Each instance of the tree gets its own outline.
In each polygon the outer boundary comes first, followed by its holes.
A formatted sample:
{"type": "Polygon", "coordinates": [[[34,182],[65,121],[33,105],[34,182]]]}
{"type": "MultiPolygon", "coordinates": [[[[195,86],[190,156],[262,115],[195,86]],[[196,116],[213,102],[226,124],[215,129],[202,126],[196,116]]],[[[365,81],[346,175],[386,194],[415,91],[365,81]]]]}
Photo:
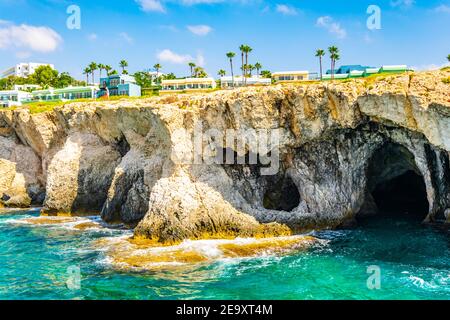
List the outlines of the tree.
{"type": "Polygon", "coordinates": [[[60,73],[56,80],[56,83],[54,83],[54,87],[59,88],[63,88],[73,84],[74,82],[75,84],[75,79],[71,77],[69,73],[67,72],[63,72],[61,73],[60,73]]]}
{"type": "Polygon", "coordinates": [[[218,72],[218,74],[220,77],[224,77],[226,75],[226,71],[222,69],[221,68],[218,72]]]}
{"type": "Polygon", "coordinates": [[[322,49],[318,49],[317,51],[316,49],[316,53],[315,56],[319,58],[320,70],[320,78],[322,81],[323,76],[322,59],[323,56],[325,56],[325,51],[322,49]]]}
{"type": "Polygon", "coordinates": [[[161,77],[159,78],[166,80],[172,80],[177,79],[176,75],[173,73],[168,73],[170,74],[161,75],[161,77]]]}
{"type": "Polygon", "coordinates": [[[255,71],[255,66],[251,64],[247,64],[249,65],[246,65],[246,68],[248,72],[248,77],[252,77],[252,73],[254,69],[255,71]]]}
{"type": "Polygon", "coordinates": [[[99,71],[99,76],[101,79],[102,75],[102,71],[105,70],[105,65],[100,63],[101,64],[97,64],[99,71]]]}
{"type": "Polygon", "coordinates": [[[270,71],[266,70],[262,70],[261,72],[261,76],[264,78],[272,78],[272,75],[270,71]]]}
{"type": "Polygon", "coordinates": [[[110,70],[111,72],[112,68],[110,65],[104,65],[104,70],[106,71],[106,75],[109,76],[110,74],[110,70]]]}
{"type": "Polygon", "coordinates": [[[133,75],[135,79],[137,84],[143,88],[148,88],[152,86],[152,78],[148,72],[137,72],[133,75]]]}
{"type": "Polygon", "coordinates": [[[93,62],[91,62],[88,67],[90,68],[92,77],[92,82],[94,85],[95,81],[95,70],[99,69],[98,68],[98,67],[97,63],[93,62]]]}
{"type": "Polygon", "coordinates": [[[162,69],[162,68],[161,64],[158,63],[153,66],[153,67],[157,73],[157,78],[159,75],[159,70],[162,69]]]}
{"type": "Polygon", "coordinates": [[[114,69],[110,71],[109,74],[110,75],[117,75],[118,74],[117,70],[114,69]]]}
{"type": "Polygon", "coordinates": [[[332,76],[334,80],[334,71],[336,63],[336,60],[337,62],[340,58],[340,55],[337,51],[335,54],[334,52],[331,56],[331,58],[333,62],[333,73],[332,71],[333,76],[332,76]]]}
{"type": "Polygon", "coordinates": [[[35,71],[29,78],[31,83],[37,84],[44,88],[47,88],[51,86],[55,86],[57,82],[58,75],[58,71],[53,69],[50,66],[46,65],[44,66],[39,66],[35,71]]]}
{"type": "Polygon", "coordinates": [[[193,76],[193,71],[196,66],[197,65],[193,62],[189,62],[188,66],[190,67],[190,74],[192,78],[193,76]]]}
{"type": "Polygon", "coordinates": [[[258,77],[260,75],[260,71],[262,68],[262,66],[258,61],[254,66],[257,72],[258,77]]]}
{"type": "Polygon", "coordinates": [[[447,57],[447,59],[450,63],[450,53],[447,57]]]}
{"type": "Polygon", "coordinates": [[[119,64],[119,67],[122,68],[122,74],[127,74],[127,72],[125,68],[128,67],[128,62],[125,60],[121,60],[119,64]]]}
{"type": "Polygon", "coordinates": [[[84,67],[83,74],[87,75],[86,76],[86,83],[88,86],[89,80],[89,74],[91,73],[91,69],[88,67],[86,67],[85,69],[84,67]]]}
{"type": "Polygon", "coordinates": [[[228,52],[226,55],[229,60],[230,64],[231,73],[232,79],[232,84],[234,87],[234,79],[233,62],[233,58],[235,57],[235,53],[233,52],[228,52]]]}
{"type": "Polygon", "coordinates": [[[198,78],[206,78],[208,76],[205,70],[201,67],[198,66],[194,68],[194,76],[198,78]]]}
{"type": "Polygon", "coordinates": [[[245,71],[244,64],[245,50],[246,46],[242,44],[239,48],[239,49],[241,53],[241,68],[242,72],[243,84],[245,83],[245,71]]]}
{"type": "Polygon", "coordinates": [[[338,56],[339,58],[339,50],[336,46],[332,46],[328,48],[328,50],[330,55],[331,63],[331,78],[334,79],[334,75],[335,63],[337,59],[334,59],[338,56]]]}
{"type": "MultiPolygon", "coordinates": [[[[249,53],[251,53],[253,49],[249,46],[247,44],[244,48],[245,58],[245,66],[249,67],[248,62],[248,57],[249,53]]],[[[246,72],[246,77],[248,76],[248,71],[250,71],[247,67],[246,70],[243,72],[246,72]]],[[[245,83],[246,85],[247,81],[245,77],[245,83]]]]}

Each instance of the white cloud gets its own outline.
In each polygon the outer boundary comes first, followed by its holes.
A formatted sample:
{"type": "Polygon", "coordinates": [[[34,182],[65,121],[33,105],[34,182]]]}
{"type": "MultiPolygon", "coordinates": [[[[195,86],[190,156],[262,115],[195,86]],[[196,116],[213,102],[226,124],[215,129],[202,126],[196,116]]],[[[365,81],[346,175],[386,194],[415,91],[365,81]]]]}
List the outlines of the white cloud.
{"type": "Polygon", "coordinates": [[[192,33],[199,36],[204,36],[208,34],[213,30],[210,26],[206,25],[190,25],[186,28],[192,33]]]}
{"type": "Polygon", "coordinates": [[[298,12],[297,11],[294,7],[291,7],[287,5],[283,4],[277,4],[276,9],[277,12],[282,14],[285,15],[297,15],[298,12]]]}
{"type": "Polygon", "coordinates": [[[391,6],[394,7],[411,7],[415,2],[415,0],[392,0],[390,3],[391,6]]]}
{"type": "Polygon", "coordinates": [[[139,5],[142,11],[149,12],[151,11],[156,12],[160,12],[165,13],[166,11],[162,4],[162,2],[158,0],[135,0],[139,5]]]}
{"type": "Polygon", "coordinates": [[[204,57],[200,52],[195,59],[191,55],[187,54],[183,55],[184,54],[178,54],[169,49],[164,49],[157,54],[157,59],[162,62],[166,62],[174,64],[186,64],[190,62],[194,62],[198,65],[200,66],[204,66],[205,64],[205,59],[204,57]]]}
{"type": "Polygon", "coordinates": [[[125,32],[121,32],[120,34],[119,32],[119,37],[125,41],[129,44],[133,44],[134,43],[134,39],[125,32]]]}
{"type": "Polygon", "coordinates": [[[169,2],[185,6],[191,6],[205,4],[231,3],[241,3],[245,4],[253,0],[135,0],[136,3],[138,3],[141,9],[146,12],[157,12],[166,13],[165,4],[169,2]]]}
{"type": "Polygon", "coordinates": [[[450,6],[443,4],[439,6],[434,9],[435,12],[442,13],[446,13],[450,14],[450,6]]]}
{"type": "Polygon", "coordinates": [[[51,52],[57,49],[62,40],[61,36],[57,32],[50,28],[45,26],[33,26],[24,24],[20,25],[5,24],[3,28],[0,24],[0,49],[4,49],[13,47],[24,48],[28,50],[40,52],[51,52]]]}
{"type": "Polygon", "coordinates": [[[175,64],[184,64],[188,63],[193,60],[192,56],[188,55],[181,55],[174,52],[169,49],[164,49],[164,50],[158,53],[157,56],[158,60],[162,62],[167,62],[175,64]]]}
{"type": "Polygon", "coordinates": [[[338,39],[342,39],[346,38],[347,35],[347,31],[343,28],[341,27],[339,23],[335,22],[332,17],[328,16],[323,16],[318,18],[316,24],[318,27],[325,28],[329,32],[335,35],[338,39]]]}
{"type": "Polygon", "coordinates": [[[97,34],[93,33],[92,33],[87,36],[87,37],[89,41],[96,41],[98,37],[97,34]]]}

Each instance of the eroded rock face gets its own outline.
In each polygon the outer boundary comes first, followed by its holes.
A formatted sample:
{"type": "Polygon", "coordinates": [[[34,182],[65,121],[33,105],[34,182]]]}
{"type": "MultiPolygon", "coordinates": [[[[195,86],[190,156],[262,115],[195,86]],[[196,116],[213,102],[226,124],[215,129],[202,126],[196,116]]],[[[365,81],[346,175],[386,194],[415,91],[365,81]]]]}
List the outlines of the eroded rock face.
{"type": "MultiPolygon", "coordinates": [[[[376,189],[410,171],[422,179],[428,210],[422,215],[425,221],[443,220],[450,206],[450,86],[441,80],[450,76],[450,70],[398,75],[376,80],[366,79],[332,83],[243,88],[200,95],[182,95],[134,100],[70,104],[47,113],[32,115],[26,110],[2,111],[0,115],[0,187],[6,205],[25,205],[39,200],[45,190],[44,212],[76,214],[98,212],[107,221],[125,223],[135,228],[135,236],[165,242],[175,242],[187,238],[279,235],[314,228],[328,228],[350,223],[360,215],[376,214],[378,210],[376,189]],[[184,162],[174,158],[174,154],[188,155],[193,144],[193,131],[199,123],[204,130],[213,129],[219,131],[252,129],[279,130],[279,168],[274,175],[266,176],[260,174],[261,165],[212,164],[184,162]],[[398,148],[402,150],[395,159],[382,148],[398,148]]],[[[210,138],[199,140],[203,149],[212,145],[216,151],[223,152],[227,146],[223,140],[210,138]]],[[[255,146],[247,145],[243,153],[261,156],[255,146]]]]}
{"type": "Polygon", "coordinates": [[[27,207],[34,203],[34,204],[42,202],[45,192],[43,185],[40,159],[36,155],[31,148],[25,146],[19,143],[15,137],[12,135],[8,137],[0,136],[0,190],[1,202],[5,205],[11,207],[27,207]]]}
{"type": "Polygon", "coordinates": [[[47,184],[47,192],[42,213],[50,214],[67,213],[95,213],[99,211],[106,199],[107,191],[111,183],[114,170],[118,163],[120,158],[120,153],[110,146],[105,144],[95,135],[77,132],[68,136],[62,148],[55,152],[48,165],[47,184]]]}

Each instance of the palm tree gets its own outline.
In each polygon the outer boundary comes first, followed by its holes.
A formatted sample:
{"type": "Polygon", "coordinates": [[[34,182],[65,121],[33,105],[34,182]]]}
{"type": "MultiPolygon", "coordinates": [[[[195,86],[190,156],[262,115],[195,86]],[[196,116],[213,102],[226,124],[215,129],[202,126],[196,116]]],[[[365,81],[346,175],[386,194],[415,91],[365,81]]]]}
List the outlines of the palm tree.
{"type": "Polygon", "coordinates": [[[331,56],[331,58],[333,62],[333,73],[332,71],[333,76],[332,76],[334,80],[334,71],[336,63],[336,60],[337,62],[340,58],[340,54],[337,52],[338,53],[333,53],[331,56]]]}
{"type": "Polygon", "coordinates": [[[235,53],[233,52],[228,52],[226,55],[229,60],[230,64],[232,80],[232,84],[234,87],[234,80],[233,63],[233,58],[235,57],[235,53]]]}
{"type": "Polygon", "coordinates": [[[156,77],[157,76],[158,78],[159,74],[159,70],[163,68],[162,67],[161,64],[158,63],[153,66],[153,67],[157,73],[156,77]]]}
{"type": "Polygon", "coordinates": [[[323,56],[325,56],[325,51],[322,49],[318,49],[317,51],[316,49],[316,53],[315,56],[319,58],[320,68],[320,78],[322,81],[323,76],[322,59],[323,56]]]}
{"type": "Polygon", "coordinates": [[[95,81],[95,70],[99,69],[98,68],[98,67],[97,63],[93,62],[91,62],[88,67],[90,68],[92,76],[92,82],[94,85],[95,81]]]}
{"type": "Polygon", "coordinates": [[[252,71],[256,69],[254,65],[250,64],[249,64],[245,66],[247,67],[246,68],[248,71],[248,77],[252,77],[252,71]]]}
{"type": "Polygon", "coordinates": [[[221,68],[218,72],[218,74],[220,77],[224,77],[226,75],[226,71],[222,69],[221,68]]]}
{"type": "Polygon", "coordinates": [[[121,60],[119,64],[120,68],[122,68],[122,73],[125,74],[126,72],[125,68],[128,67],[128,62],[125,60],[121,60]]]}
{"type": "Polygon", "coordinates": [[[104,65],[104,69],[106,72],[107,76],[111,75],[110,74],[110,70],[111,72],[112,68],[110,65],[104,65]]]}
{"type": "Polygon", "coordinates": [[[193,62],[189,62],[190,72],[192,78],[193,76],[193,70],[196,66],[197,65],[193,62]]]}
{"type": "Polygon", "coordinates": [[[87,67],[83,70],[83,74],[87,75],[86,76],[86,85],[90,84],[89,83],[89,74],[91,73],[91,69],[88,67],[87,67]]]}
{"type": "Polygon", "coordinates": [[[447,59],[450,63],[450,53],[447,57],[447,59]]]}
{"type": "Polygon", "coordinates": [[[194,73],[195,77],[202,78],[208,77],[207,76],[207,72],[206,74],[205,70],[201,67],[198,66],[194,68],[194,73]]]}
{"type": "Polygon", "coordinates": [[[241,53],[241,68],[242,72],[243,84],[244,84],[245,75],[244,60],[244,56],[245,56],[244,54],[246,46],[245,45],[241,45],[239,48],[239,49],[241,53]]]}
{"type": "Polygon", "coordinates": [[[257,72],[257,76],[261,75],[260,74],[260,70],[262,69],[262,66],[258,61],[254,66],[257,72]]]}
{"type": "Polygon", "coordinates": [[[337,59],[335,59],[337,55],[338,57],[339,55],[339,50],[336,46],[332,46],[328,48],[329,54],[330,52],[331,66],[331,78],[334,79],[334,73],[335,63],[337,59]]]}
{"type": "MultiPolygon", "coordinates": [[[[246,45],[244,49],[245,57],[245,64],[248,68],[248,56],[250,52],[252,52],[253,49],[250,46],[246,45]]],[[[246,77],[245,79],[245,83],[247,83],[246,77]]],[[[247,69],[247,67],[245,71],[250,71],[247,69]]],[[[246,74],[247,76],[247,73],[246,74]]]]}

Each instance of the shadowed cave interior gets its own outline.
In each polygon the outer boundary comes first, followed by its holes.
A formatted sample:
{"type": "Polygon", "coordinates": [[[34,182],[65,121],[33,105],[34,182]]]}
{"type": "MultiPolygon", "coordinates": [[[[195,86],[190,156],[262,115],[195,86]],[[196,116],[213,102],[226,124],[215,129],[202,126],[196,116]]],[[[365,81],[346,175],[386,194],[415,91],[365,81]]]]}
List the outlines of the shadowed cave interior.
{"type": "Polygon", "coordinates": [[[425,183],[423,178],[415,163],[414,155],[404,147],[398,144],[388,143],[375,152],[370,162],[368,170],[368,200],[371,204],[373,213],[381,215],[405,215],[422,220],[426,218],[429,207],[425,183]]]}
{"type": "Polygon", "coordinates": [[[296,186],[290,177],[285,176],[267,184],[269,186],[264,195],[263,204],[266,209],[282,211],[291,211],[299,205],[300,201],[300,196],[298,190],[296,186]]]}

